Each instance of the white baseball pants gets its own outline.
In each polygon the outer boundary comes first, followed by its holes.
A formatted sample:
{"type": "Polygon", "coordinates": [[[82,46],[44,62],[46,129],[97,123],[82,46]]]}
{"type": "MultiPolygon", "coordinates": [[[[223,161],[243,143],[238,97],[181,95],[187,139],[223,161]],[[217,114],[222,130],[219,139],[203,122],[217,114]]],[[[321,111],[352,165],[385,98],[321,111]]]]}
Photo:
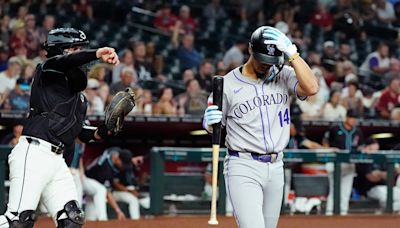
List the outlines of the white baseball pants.
{"type": "MultiPolygon", "coordinates": [[[[77,200],[77,195],[75,185],[71,173],[64,160],[62,154],[57,154],[51,151],[51,144],[41,139],[36,139],[41,143],[28,143],[26,136],[21,136],[18,143],[11,152],[8,159],[10,170],[10,189],[8,206],[5,215],[12,220],[18,219],[10,212],[16,212],[20,213],[26,210],[36,210],[40,200],[55,220],[58,212],[63,209],[65,204],[72,200],[77,200]]],[[[8,222],[4,216],[0,216],[0,227],[4,228],[8,227],[8,222]]]]}
{"type": "Polygon", "coordinates": [[[87,177],[83,177],[82,183],[83,189],[84,194],[88,196],[87,201],[85,207],[85,216],[86,220],[91,221],[103,221],[107,220],[107,200],[106,196],[107,194],[107,190],[105,186],[97,181],[93,179],[87,177]]]}
{"type": "MultiPolygon", "coordinates": [[[[341,195],[340,200],[340,215],[348,215],[349,204],[355,173],[355,164],[343,163],[341,165],[341,187],[340,191],[341,195]]],[[[326,209],[326,214],[330,215],[333,214],[334,201],[333,197],[334,193],[333,192],[334,186],[333,163],[327,163],[328,176],[329,182],[329,192],[326,209]]]]}
{"type": "Polygon", "coordinates": [[[118,191],[113,191],[113,195],[114,199],[118,202],[123,202],[128,204],[129,206],[129,210],[130,218],[134,220],[138,220],[140,217],[140,207],[138,198],[132,194],[128,192],[118,191]]]}

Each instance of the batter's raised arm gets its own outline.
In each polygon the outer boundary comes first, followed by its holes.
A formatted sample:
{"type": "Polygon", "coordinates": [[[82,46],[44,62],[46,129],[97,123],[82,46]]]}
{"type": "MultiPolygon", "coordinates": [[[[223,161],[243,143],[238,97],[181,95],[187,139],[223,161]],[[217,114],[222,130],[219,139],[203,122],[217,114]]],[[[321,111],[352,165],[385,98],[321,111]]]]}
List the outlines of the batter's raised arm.
{"type": "Polygon", "coordinates": [[[319,88],[317,79],[306,62],[302,59],[297,51],[297,47],[292,43],[288,37],[277,29],[272,27],[266,31],[261,35],[265,38],[270,39],[263,42],[267,45],[272,44],[276,45],[278,49],[284,53],[289,57],[289,61],[292,66],[295,70],[296,76],[299,82],[296,89],[297,95],[301,97],[304,96],[310,96],[314,95],[318,92],[319,88]]]}

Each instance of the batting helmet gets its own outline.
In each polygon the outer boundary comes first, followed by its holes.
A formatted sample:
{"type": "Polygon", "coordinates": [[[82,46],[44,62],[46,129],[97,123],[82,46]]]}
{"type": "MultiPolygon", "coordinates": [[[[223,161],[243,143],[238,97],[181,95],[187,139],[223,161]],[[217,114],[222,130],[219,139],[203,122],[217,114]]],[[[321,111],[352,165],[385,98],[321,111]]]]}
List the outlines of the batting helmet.
{"type": "Polygon", "coordinates": [[[250,41],[249,46],[252,52],[252,54],[256,60],[264,64],[273,65],[283,65],[284,63],[284,53],[278,50],[278,48],[273,44],[269,44],[267,45],[263,42],[270,39],[262,37],[262,34],[273,27],[265,26],[261,26],[254,31],[251,36],[251,40],[250,41]]]}
{"type": "Polygon", "coordinates": [[[89,42],[84,32],[83,31],[72,28],[58,28],[52,30],[48,33],[47,40],[44,44],[44,47],[48,53],[49,57],[57,55],[63,54],[65,49],[77,46],[81,46],[89,44],[89,42]]]}

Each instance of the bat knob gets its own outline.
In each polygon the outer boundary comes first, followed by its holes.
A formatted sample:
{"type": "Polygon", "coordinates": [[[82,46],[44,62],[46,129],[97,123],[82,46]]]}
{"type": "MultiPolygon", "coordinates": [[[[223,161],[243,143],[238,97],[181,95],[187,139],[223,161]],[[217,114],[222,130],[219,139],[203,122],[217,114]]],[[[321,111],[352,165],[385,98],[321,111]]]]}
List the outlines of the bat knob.
{"type": "Polygon", "coordinates": [[[215,219],[210,219],[208,222],[209,225],[218,225],[218,221],[215,219]]]}

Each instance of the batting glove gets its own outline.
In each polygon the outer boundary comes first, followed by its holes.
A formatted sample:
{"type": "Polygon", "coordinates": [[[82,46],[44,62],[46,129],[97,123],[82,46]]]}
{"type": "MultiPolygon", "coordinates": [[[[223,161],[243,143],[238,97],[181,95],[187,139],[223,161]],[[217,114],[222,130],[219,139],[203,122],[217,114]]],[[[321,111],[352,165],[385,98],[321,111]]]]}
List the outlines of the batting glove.
{"type": "Polygon", "coordinates": [[[217,123],[221,122],[222,116],[222,111],[218,110],[218,106],[214,105],[210,105],[205,111],[204,116],[205,126],[210,126],[217,123]]]}
{"type": "Polygon", "coordinates": [[[276,45],[279,50],[286,54],[289,58],[293,56],[293,55],[297,53],[297,48],[286,35],[277,29],[272,27],[263,32],[262,36],[266,39],[270,39],[264,41],[264,44],[269,45],[267,44],[272,44],[276,45]]]}

